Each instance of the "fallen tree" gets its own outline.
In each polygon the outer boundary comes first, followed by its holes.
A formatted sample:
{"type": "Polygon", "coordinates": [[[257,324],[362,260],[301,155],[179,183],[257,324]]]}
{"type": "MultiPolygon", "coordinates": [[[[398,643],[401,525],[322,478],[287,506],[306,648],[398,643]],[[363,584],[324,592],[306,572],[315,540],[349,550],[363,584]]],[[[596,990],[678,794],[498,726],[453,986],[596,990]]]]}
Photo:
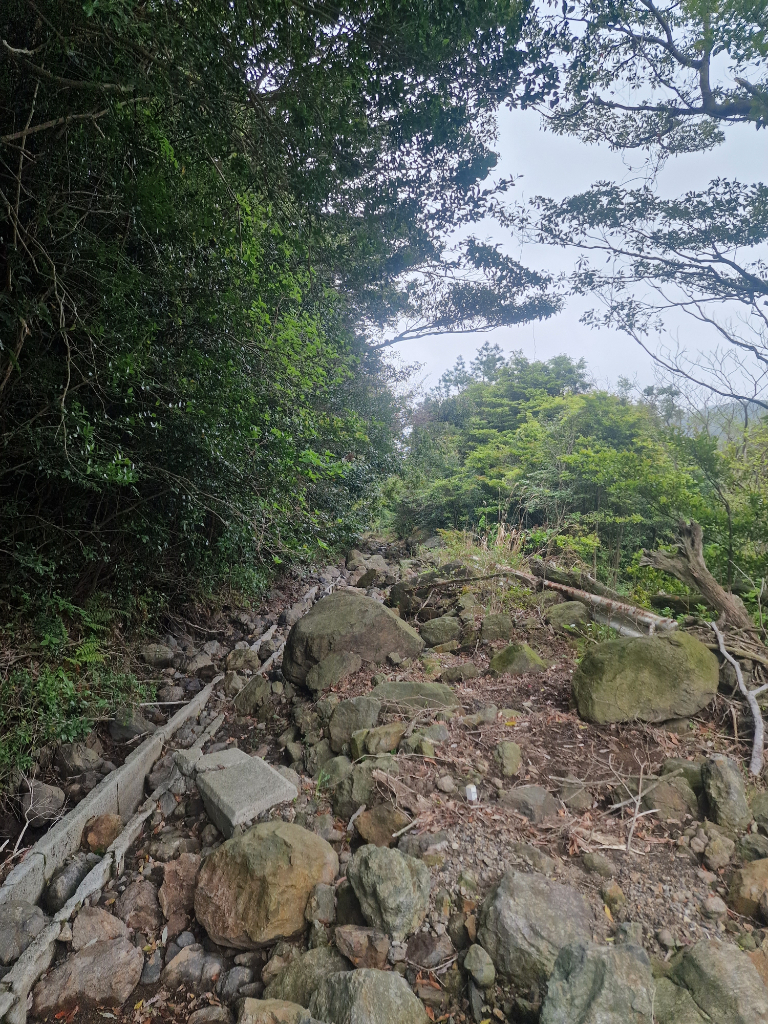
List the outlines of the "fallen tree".
{"type": "Polygon", "coordinates": [[[722,623],[731,627],[754,632],[755,626],[741,599],[723,588],[707,568],[703,553],[703,530],[699,523],[680,521],[676,541],[676,552],[644,550],[640,565],[649,566],[673,576],[703,596],[707,604],[720,613],[722,623]]]}

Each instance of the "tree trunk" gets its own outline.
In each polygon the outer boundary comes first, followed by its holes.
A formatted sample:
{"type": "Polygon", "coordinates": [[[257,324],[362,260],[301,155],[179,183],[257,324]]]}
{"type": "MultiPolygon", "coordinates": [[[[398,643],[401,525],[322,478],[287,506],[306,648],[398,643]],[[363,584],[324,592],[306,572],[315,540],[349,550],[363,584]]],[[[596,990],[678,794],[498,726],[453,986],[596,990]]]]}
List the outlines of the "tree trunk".
{"type": "Polygon", "coordinates": [[[707,569],[703,554],[703,530],[698,523],[680,521],[678,531],[676,554],[659,551],[644,551],[640,566],[649,566],[669,574],[701,593],[709,605],[721,613],[722,620],[732,627],[755,631],[755,627],[741,599],[725,590],[707,569]]]}

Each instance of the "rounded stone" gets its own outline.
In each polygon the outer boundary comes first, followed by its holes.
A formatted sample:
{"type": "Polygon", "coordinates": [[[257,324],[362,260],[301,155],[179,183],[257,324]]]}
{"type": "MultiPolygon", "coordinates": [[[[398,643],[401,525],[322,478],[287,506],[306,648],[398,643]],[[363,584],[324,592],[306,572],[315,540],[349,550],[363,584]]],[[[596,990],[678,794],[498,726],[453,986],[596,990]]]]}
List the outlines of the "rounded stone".
{"type": "Polygon", "coordinates": [[[464,963],[465,970],[469,973],[480,988],[488,988],[494,984],[496,974],[492,959],[482,946],[473,943],[467,952],[464,963]]]}

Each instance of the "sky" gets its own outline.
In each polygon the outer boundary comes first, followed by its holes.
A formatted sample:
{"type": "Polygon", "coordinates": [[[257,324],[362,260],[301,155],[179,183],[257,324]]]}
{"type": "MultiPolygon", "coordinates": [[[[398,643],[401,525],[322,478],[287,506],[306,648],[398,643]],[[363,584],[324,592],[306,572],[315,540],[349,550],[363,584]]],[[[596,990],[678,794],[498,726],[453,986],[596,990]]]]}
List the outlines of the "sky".
{"type": "MultiPolygon", "coordinates": [[[[620,376],[636,379],[641,387],[654,381],[653,360],[633,341],[619,331],[592,329],[578,322],[582,313],[596,304],[585,298],[581,303],[572,299],[562,312],[543,321],[474,334],[446,334],[397,345],[395,359],[424,366],[419,375],[427,389],[435,386],[442,372],[452,366],[460,354],[468,362],[485,339],[498,344],[507,353],[520,348],[529,359],[548,359],[560,353],[585,358],[596,381],[603,386],[613,387],[620,376]]],[[[627,158],[603,145],[587,145],[574,138],[558,136],[543,129],[537,112],[502,109],[499,114],[497,150],[500,157],[494,177],[520,177],[510,199],[519,202],[540,194],[558,199],[583,191],[600,179],[629,185],[642,183],[641,155],[629,154],[635,166],[628,165],[627,158]]],[[[705,185],[716,177],[730,177],[749,182],[766,181],[766,133],[757,133],[752,125],[738,125],[726,129],[726,141],[711,152],[680,155],[667,161],[657,181],[662,194],[675,195],[705,185]]],[[[529,266],[554,271],[571,269],[575,256],[574,252],[536,245],[522,246],[497,224],[486,221],[472,230],[529,266]]],[[[684,340],[702,345],[701,330],[683,321],[669,325],[684,340]]]]}

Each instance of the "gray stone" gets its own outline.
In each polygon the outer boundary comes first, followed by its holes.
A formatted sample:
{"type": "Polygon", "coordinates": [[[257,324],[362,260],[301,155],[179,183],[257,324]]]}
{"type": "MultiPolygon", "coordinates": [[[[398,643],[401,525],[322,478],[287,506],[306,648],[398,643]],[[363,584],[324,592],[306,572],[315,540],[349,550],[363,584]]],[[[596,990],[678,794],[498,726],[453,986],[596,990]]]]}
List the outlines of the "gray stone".
{"type": "Polygon", "coordinates": [[[50,824],[63,816],[62,809],[66,799],[63,791],[59,787],[53,786],[31,779],[27,784],[27,790],[20,795],[21,810],[32,828],[38,828],[50,824]]]}
{"type": "Polygon", "coordinates": [[[141,985],[152,985],[157,983],[160,979],[163,968],[163,957],[162,950],[158,948],[148,956],[141,974],[140,981],[141,985]]]}
{"type": "Polygon", "coordinates": [[[666,822],[673,821],[684,822],[687,816],[698,818],[698,798],[684,777],[676,777],[666,780],[662,777],[642,799],[641,804],[643,810],[657,810],[657,819],[666,822]]]}
{"type": "Polygon", "coordinates": [[[715,834],[706,847],[704,853],[704,860],[707,867],[712,871],[718,871],[728,865],[734,854],[735,850],[735,842],[726,836],[715,834]]]}
{"type": "Polygon", "coordinates": [[[47,924],[47,920],[41,909],[29,902],[18,900],[10,900],[0,905],[0,965],[8,965],[15,961],[47,924]]]}
{"type": "Polygon", "coordinates": [[[309,1011],[298,1004],[281,1000],[246,998],[241,1002],[237,1024],[315,1024],[310,1017],[309,1011]]]}
{"type": "Polygon", "coordinates": [[[710,1019],[702,1016],[691,995],[687,990],[676,985],[666,977],[657,978],[654,1002],[654,1012],[656,1024],[706,1024],[710,1019]]]}
{"type": "Polygon", "coordinates": [[[235,826],[254,820],[260,813],[280,803],[292,801],[298,796],[297,790],[272,767],[260,758],[250,757],[247,761],[219,771],[210,772],[198,777],[197,785],[208,815],[220,831],[226,836],[231,836],[235,826]]]}
{"type": "Polygon", "coordinates": [[[377,723],[381,709],[380,702],[372,697],[363,695],[340,702],[332,712],[328,727],[328,733],[332,749],[336,752],[340,752],[348,747],[352,734],[357,731],[374,727],[377,723]]]}
{"type": "Polygon", "coordinates": [[[588,623],[591,617],[590,612],[586,605],[577,601],[566,601],[550,607],[547,612],[547,622],[557,629],[577,628],[588,623]]]}
{"type": "Polygon", "coordinates": [[[115,911],[117,915],[128,927],[137,931],[148,933],[155,933],[161,926],[163,920],[158,901],[157,890],[153,884],[147,879],[137,879],[131,883],[118,898],[115,905],[115,911]]]}
{"type": "Polygon", "coordinates": [[[79,911],[72,927],[72,949],[78,951],[93,941],[104,941],[127,936],[127,927],[120,919],[112,915],[102,908],[86,906],[79,911]]]}
{"type": "Polygon", "coordinates": [[[468,985],[468,995],[469,1007],[472,1018],[476,1024],[482,1024],[483,1020],[488,1019],[485,1014],[483,993],[471,980],[468,985]]]}
{"type": "Polygon", "coordinates": [[[228,971],[221,979],[217,987],[219,996],[223,1003],[227,1004],[233,1002],[237,997],[239,990],[245,985],[249,984],[253,979],[253,971],[249,968],[245,966],[235,966],[228,971]]]}
{"type": "Polygon", "coordinates": [[[616,929],[615,940],[615,944],[627,944],[636,946],[642,948],[643,940],[643,927],[640,922],[630,921],[619,922],[616,929]]]}
{"type": "Polygon", "coordinates": [[[696,1005],[708,1018],[720,1024],[768,1024],[768,992],[750,958],[731,944],[703,939],[686,951],[679,962],[673,967],[670,977],[673,982],[687,989],[696,1005]]]}
{"type": "Polygon", "coordinates": [[[369,925],[387,932],[392,940],[398,942],[416,930],[424,920],[429,906],[430,876],[427,866],[421,861],[390,848],[367,845],[356,852],[347,866],[347,876],[358,898],[364,916],[369,925]]]}
{"type": "Polygon", "coordinates": [[[653,1024],[654,983],[648,957],[639,946],[623,945],[613,948],[588,944],[571,944],[560,950],[547,986],[547,994],[541,1011],[541,1024],[572,1024],[577,1021],[581,1024],[653,1024]]]}
{"type": "Polygon", "coordinates": [[[55,765],[64,777],[71,778],[83,774],[87,771],[96,770],[103,762],[102,756],[82,742],[62,743],[57,749],[54,758],[55,765]]]}
{"type": "Polygon", "coordinates": [[[410,963],[422,969],[432,970],[453,959],[455,955],[455,950],[448,934],[437,935],[427,931],[419,931],[409,939],[406,949],[406,957],[410,963]]]}
{"type": "Polygon", "coordinates": [[[241,649],[236,649],[230,652],[226,660],[226,668],[228,672],[237,672],[248,671],[255,672],[259,670],[261,663],[257,653],[246,647],[241,649]]]}
{"type": "Polygon", "coordinates": [[[117,710],[115,717],[109,724],[109,731],[112,738],[117,741],[124,741],[132,739],[137,736],[147,735],[155,732],[157,727],[143,716],[139,710],[135,708],[126,707],[117,710]]]}
{"type": "Polygon", "coordinates": [[[246,752],[234,746],[229,746],[224,749],[203,755],[194,763],[194,769],[197,774],[202,774],[209,771],[221,770],[242,763],[252,760],[246,752]]]}
{"type": "Polygon", "coordinates": [[[67,958],[38,983],[33,992],[32,1012],[37,1017],[45,1017],[56,1011],[69,1010],[77,1006],[82,1009],[100,1006],[119,1006],[126,1001],[140,980],[144,964],[143,954],[125,937],[107,941],[97,941],[67,958]]]}
{"type": "Polygon", "coordinates": [[[760,832],[764,835],[768,835],[768,792],[756,793],[751,802],[751,812],[760,832]]]}
{"type": "Polygon", "coordinates": [[[498,972],[525,991],[533,985],[543,988],[553,968],[560,949],[570,943],[591,941],[594,918],[590,906],[582,895],[574,888],[554,882],[539,874],[525,874],[509,868],[482,904],[478,941],[490,955],[498,972]]]}
{"type": "Polygon", "coordinates": [[[432,647],[458,640],[461,634],[461,624],[458,618],[449,616],[442,616],[419,625],[420,635],[428,647],[432,647]]]}
{"type": "Polygon", "coordinates": [[[689,761],[683,758],[669,758],[664,761],[660,772],[661,776],[673,773],[681,773],[681,777],[683,777],[698,798],[703,792],[702,761],[689,761]]]}
{"type": "Polygon", "coordinates": [[[507,778],[517,775],[522,761],[522,751],[518,744],[512,741],[503,741],[497,744],[494,753],[495,758],[499,764],[503,776],[507,778]]]}
{"type": "Polygon", "coordinates": [[[360,670],[363,662],[361,657],[358,653],[345,651],[332,651],[308,671],[304,682],[309,690],[317,694],[329,689],[360,670]]]}
{"type": "Polygon", "coordinates": [[[499,801],[505,806],[523,815],[536,825],[549,818],[558,814],[558,804],[554,797],[546,790],[541,787],[533,785],[526,785],[500,794],[499,801]]]}
{"type": "Polygon", "coordinates": [[[745,784],[738,766],[734,761],[721,754],[716,754],[702,764],[702,777],[705,794],[709,805],[711,820],[728,828],[744,828],[749,822],[752,816],[747,802],[745,784]]]}
{"type": "Polygon", "coordinates": [[[483,642],[491,642],[505,640],[509,640],[513,633],[513,621],[509,615],[502,613],[493,613],[483,617],[481,628],[480,637],[483,642]]]}
{"type": "Polygon", "coordinates": [[[425,681],[388,681],[377,684],[370,695],[380,701],[384,710],[391,711],[418,708],[444,709],[458,706],[459,702],[453,690],[447,685],[425,681]]]}
{"type": "Polygon", "coordinates": [[[234,699],[234,706],[241,715],[252,716],[257,714],[259,710],[271,697],[271,684],[261,675],[254,675],[238,693],[234,699]]]}
{"type": "Polygon", "coordinates": [[[381,757],[368,759],[364,763],[354,765],[351,772],[333,790],[331,798],[334,814],[343,819],[349,819],[361,805],[371,806],[376,800],[376,788],[372,774],[374,770],[380,769],[392,774],[397,774],[397,762],[393,757],[386,755],[381,757]]]}
{"type": "Polygon", "coordinates": [[[157,695],[159,701],[166,702],[179,703],[184,701],[185,691],[182,686],[174,685],[165,686],[158,690],[157,695]]]}
{"type": "Polygon", "coordinates": [[[183,985],[192,991],[201,992],[211,988],[220,978],[224,970],[222,958],[205,953],[201,945],[193,944],[183,948],[175,957],[166,964],[161,976],[162,985],[172,993],[179,985],[183,985]]]}
{"type": "Polygon", "coordinates": [[[582,858],[582,863],[584,867],[588,872],[596,874],[606,879],[612,877],[615,871],[612,861],[606,856],[598,852],[586,852],[582,858]]]}
{"type": "Polygon", "coordinates": [[[322,980],[310,1000],[309,1009],[314,1018],[339,1024],[427,1024],[428,1018],[423,1005],[411,990],[404,978],[395,973],[368,969],[360,969],[349,972],[332,975],[322,980]]]}
{"type": "Polygon", "coordinates": [[[356,967],[366,967],[380,969],[386,968],[390,944],[388,936],[384,933],[375,929],[348,924],[335,928],[335,940],[338,950],[356,967]]]}
{"type": "Polygon", "coordinates": [[[490,670],[498,674],[506,674],[515,675],[543,673],[547,670],[547,663],[528,645],[522,643],[509,645],[494,655],[490,662],[490,670]]]}
{"type": "Polygon", "coordinates": [[[464,968],[472,977],[477,985],[483,989],[488,988],[495,983],[495,969],[492,959],[482,946],[473,943],[467,952],[464,963],[464,968]]]}
{"type": "Polygon", "coordinates": [[[185,670],[186,674],[200,679],[205,682],[210,682],[218,672],[210,656],[206,653],[199,653],[188,660],[185,666],[185,670]]]}
{"type": "Polygon", "coordinates": [[[277,820],[262,823],[223,844],[206,859],[200,870],[195,897],[195,915],[213,940],[223,945],[249,949],[298,935],[306,928],[305,914],[310,895],[318,883],[333,884],[338,871],[338,858],[332,847],[320,837],[296,825],[277,820]]]}
{"type": "Polygon", "coordinates": [[[86,876],[90,870],[93,863],[97,862],[99,858],[94,855],[90,857],[86,853],[78,852],[73,855],[52,878],[47,887],[44,897],[44,904],[48,912],[52,914],[58,911],[76,891],[80,883],[86,876]]]}
{"type": "Polygon", "coordinates": [[[352,762],[344,755],[331,758],[323,763],[321,776],[319,780],[319,787],[323,790],[332,790],[351,774],[353,770],[352,762]]]}
{"type": "Polygon", "coordinates": [[[150,854],[154,859],[165,863],[175,859],[184,853],[196,853],[200,851],[200,842],[196,837],[182,833],[172,827],[168,827],[150,843],[150,854]]]}
{"type": "Polygon", "coordinates": [[[265,998],[279,999],[293,1002],[305,1007],[309,1007],[310,997],[322,980],[330,975],[351,970],[349,961],[332,946],[320,946],[296,957],[264,991],[265,998]]]}
{"type": "Polygon", "coordinates": [[[213,1005],[209,1005],[195,1011],[189,1016],[187,1024],[233,1024],[234,1018],[232,1013],[226,1006],[213,1005]]]}
{"type": "Polygon", "coordinates": [[[568,809],[577,813],[582,811],[591,809],[594,799],[593,794],[585,783],[581,782],[577,777],[569,773],[559,789],[559,797],[568,809]]]}
{"type": "Polygon", "coordinates": [[[471,662],[467,662],[459,665],[449,667],[443,670],[439,678],[442,683],[453,683],[465,681],[469,679],[473,679],[478,677],[480,673],[478,667],[471,662]]]}
{"type": "Polygon", "coordinates": [[[738,846],[738,852],[742,859],[747,862],[763,859],[768,859],[768,838],[762,835],[756,834],[748,834],[740,839],[738,846]]]}
{"type": "Polygon", "coordinates": [[[524,864],[534,871],[544,875],[550,876],[554,874],[557,868],[557,861],[538,848],[530,844],[522,842],[510,842],[507,847],[509,859],[512,865],[524,864]]]}
{"type": "Polygon", "coordinates": [[[143,661],[152,668],[160,670],[173,666],[174,651],[171,648],[158,643],[159,644],[150,644],[143,647],[140,652],[143,661]]]}
{"type": "Polygon", "coordinates": [[[319,882],[312,891],[305,912],[305,917],[308,922],[317,921],[324,925],[332,924],[335,919],[335,886],[319,882]]]}
{"type": "Polygon", "coordinates": [[[389,653],[394,652],[405,658],[415,657],[421,652],[424,643],[415,630],[382,605],[368,597],[347,590],[335,592],[317,602],[309,612],[291,628],[284,654],[282,669],[284,676],[293,684],[303,684],[311,668],[333,652],[346,652],[359,655],[365,663],[383,663],[389,653]]]}
{"type": "Polygon", "coordinates": [[[716,696],[718,681],[718,662],[714,654],[702,643],[691,635],[678,631],[669,636],[621,637],[592,646],[582,659],[573,677],[572,690],[579,714],[584,720],[601,724],[634,721],[662,722],[674,718],[687,717],[703,709],[716,696]]]}

